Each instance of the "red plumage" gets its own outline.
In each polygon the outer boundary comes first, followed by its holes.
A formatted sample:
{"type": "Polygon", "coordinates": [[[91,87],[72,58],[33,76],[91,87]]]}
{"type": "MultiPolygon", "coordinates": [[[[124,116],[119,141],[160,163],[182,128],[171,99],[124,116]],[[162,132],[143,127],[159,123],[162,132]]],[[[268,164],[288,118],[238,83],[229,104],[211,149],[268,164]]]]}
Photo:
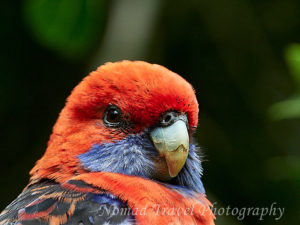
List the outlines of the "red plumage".
{"type": "MultiPolygon", "coordinates": [[[[45,178],[49,178],[61,182],[65,181],[76,174],[84,173],[80,166],[76,156],[89,150],[92,145],[96,143],[101,143],[106,141],[111,142],[111,132],[106,129],[101,120],[106,108],[110,104],[117,104],[122,110],[128,114],[135,125],[133,132],[137,133],[157,122],[161,113],[171,109],[186,112],[189,120],[190,132],[194,130],[198,122],[198,104],[192,86],[181,77],[162,66],[139,61],[137,62],[123,61],[118,63],[108,63],[100,67],[95,71],[90,73],[72,92],[54,127],[45,155],[37,163],[30,173],[32,175],[31,180],[45,178]]],[[[114,140],[120,140],[126,136],[122,133],[113,136],[114,140]]]]}
{"type": "MultiPolygon", "coordinates": [[[[123,132],[113,133],[103,123],[102,119],[106,109],[111,104],[117,105],[121,109],[134,125],[130,131],[133,134],[138,134],[147,128],[156,125],[162,113],[171,110],[185,113],[188,119],[189,135],[191,136],[198,123],[198,103],[192,86],[180,76],[161,66],[139,61],[134,62],[128,61],[114,63],[108,63],[91,73],[76,87],[68,98],[65,107],[61,112],[55,125],[45,153],[30,172],[30,183],[23,193],[34,191],[50,198],[63,199],[67,202],[73,202],[71,197],[61,197],[65,190],[76,193],[76,202],[80,202],[89,193],[110,193],[127,203],[131,209],[148,207],[146,215],[135,215],[136,221],[140,224],[203,224],[208,225],[213,224],[214,216],[209,208],[209,202],[202,193],[195,196],[185,196],[178,191],[169,188],[158,182],[139,177],[107,172],[91,172],[86,170],[79,161],[78,156],[89,151],[93,145],[123,140],[127,134],[123,132]],[[178,215],[160,215],[157,211],[158,206],[165,208],[193,208],[193,212],[186,215],[182,212],[178,215]],[[56,183],[47,186],[43,185],[40,189],[31,188],[45,180],[56,183]],[[42,192],[50,187],[56,190],[54,196],[42,192]],[[71,185],[71,181],[83,181],[85,186],[77,185],[71,185]]],[[[56,202],[44,211],[34,214],[24,211],[18,215],[24,219],[34,217],[51,224],[64,224],[67,220],[66,214],[52,217],[48,215],[60,202],[56,202]]],[[[75,212],[72,204],[66,213],[70,216],[75,212]]],[[[7,217],[4,221],[10,221],[7,217]]],[[[32,206],[29,204],[24,208],[32,206]]],[[[4,211],[2,215],[8,212],[4,211]]]]}

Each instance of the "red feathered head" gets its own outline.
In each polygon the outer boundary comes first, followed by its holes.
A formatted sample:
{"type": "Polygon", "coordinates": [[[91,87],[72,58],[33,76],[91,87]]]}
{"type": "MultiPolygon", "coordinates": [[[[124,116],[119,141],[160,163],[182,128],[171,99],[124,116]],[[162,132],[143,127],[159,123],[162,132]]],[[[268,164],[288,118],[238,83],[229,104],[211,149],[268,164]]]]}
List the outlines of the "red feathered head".
{"type": "MultiPolygon", "coordinates": [[[[107,63],[88,75],[72,92],[68,98],[65,106],[61,112],[53,130],[46,152],[31,171],[32,181],[47,178],[63,181],[77,174],[103,170],[106,161],[108,171],[115,172],[110,168],[118,166],[107,163],[112,161],[122,164],[124,172],[129,164],[145,164],[152,160],[156,162],[161,161],[162,153],[156,154],[149,153],[150,145],[158,147],[160,143],[154,143],[160,136],[168,133],[169,125],[167,119],[175,123],[178,119],[172,119],[185,115],[185,121],[189,136],[197,125],[198,117],[198,105],[193,88],[186,80],[162,66],[139,61],[123,61],[115,63],[107,63]],[[123,156],[130,153],[132,161],[124,166],[121,161],[130,160],[123,156]],[[143,161],[145,157],[143,151],[143,145],[147,145],[147,162],[143,161]],[[152,138],[147,134],[158,127],[163,127],[156,131],[152,138]],[[136,139],[140,135],[144,135],[142,139],[136,139]],[[101,165],[95,165],[101,160],[101,165]],[[160,158],[160,160],[154,159],[156,157],[160,158]],[[123,146],[122,151],[118,150],[123,146]]],[[[157,169],[162,172],[163,165],[157,169]]],[[[135,170],[142,170],[141,166],[135,170]]],[[[183,126],[178,123],[178,127],[183,126]]],[[[156,166],[155,162],[152,167],[156,166]]]]}

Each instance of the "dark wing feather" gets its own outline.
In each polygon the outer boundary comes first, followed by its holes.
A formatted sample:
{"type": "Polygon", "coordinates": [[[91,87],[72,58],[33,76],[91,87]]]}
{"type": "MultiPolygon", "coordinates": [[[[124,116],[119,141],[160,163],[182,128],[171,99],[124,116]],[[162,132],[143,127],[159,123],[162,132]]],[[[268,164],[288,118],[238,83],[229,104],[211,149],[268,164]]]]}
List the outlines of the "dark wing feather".
{"type": "Polygon", "coordinates": [[[0,215],[0,224],[44,225],[49,224],[65,225],[72,224],[88,225],[99,224],[135,224],[135,221],[130,210],[124,202],[114,196],[85,183],[81,181],[71,180],[61,185],[51,181],[44,181],[30,186],[19,195],[0,215]]]}

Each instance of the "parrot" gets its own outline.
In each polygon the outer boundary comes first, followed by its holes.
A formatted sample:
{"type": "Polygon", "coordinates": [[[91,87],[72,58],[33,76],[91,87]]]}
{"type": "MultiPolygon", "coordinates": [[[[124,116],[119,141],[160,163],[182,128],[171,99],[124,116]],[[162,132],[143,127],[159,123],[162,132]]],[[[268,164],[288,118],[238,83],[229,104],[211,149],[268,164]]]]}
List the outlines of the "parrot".
{"type": "Polygon", "coordinates": [[[88,75],[73,89],[53,128],[44,154],[36,163],[30,173],[30,179],[28,184],[17,198],[6,207],[0,215],[0,224],[31,225],[65,225],[69,224],[88,225],[98,224],[143,225],[147,224],[158,225],[184,224],[213,225],[215,220],[211,204],[206,195],[202,180],[202,158],[200,149],[193,139],[198,123],[199,108],[194,88],[184,78],[163,66],[142,61],[123,60],[116,62],[107,62],[88,75]]]}

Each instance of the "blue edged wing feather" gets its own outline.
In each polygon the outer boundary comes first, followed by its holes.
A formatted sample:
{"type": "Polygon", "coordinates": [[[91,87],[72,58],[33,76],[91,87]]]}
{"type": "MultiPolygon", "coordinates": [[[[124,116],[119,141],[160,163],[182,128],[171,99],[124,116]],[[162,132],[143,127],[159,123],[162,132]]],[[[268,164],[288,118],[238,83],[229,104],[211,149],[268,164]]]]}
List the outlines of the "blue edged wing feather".
{"type": "Polygon", "coordinates": [[[0,224],[37,225],[57,224],[58,225],[72,225],[117,224],[135,224],[135,220],[130,210],[127,205],[115,196],[93,187],[81,181],[71,180],[64,184],[60,184],[47,180],[27,187],[0,215],[0,224]]]}

